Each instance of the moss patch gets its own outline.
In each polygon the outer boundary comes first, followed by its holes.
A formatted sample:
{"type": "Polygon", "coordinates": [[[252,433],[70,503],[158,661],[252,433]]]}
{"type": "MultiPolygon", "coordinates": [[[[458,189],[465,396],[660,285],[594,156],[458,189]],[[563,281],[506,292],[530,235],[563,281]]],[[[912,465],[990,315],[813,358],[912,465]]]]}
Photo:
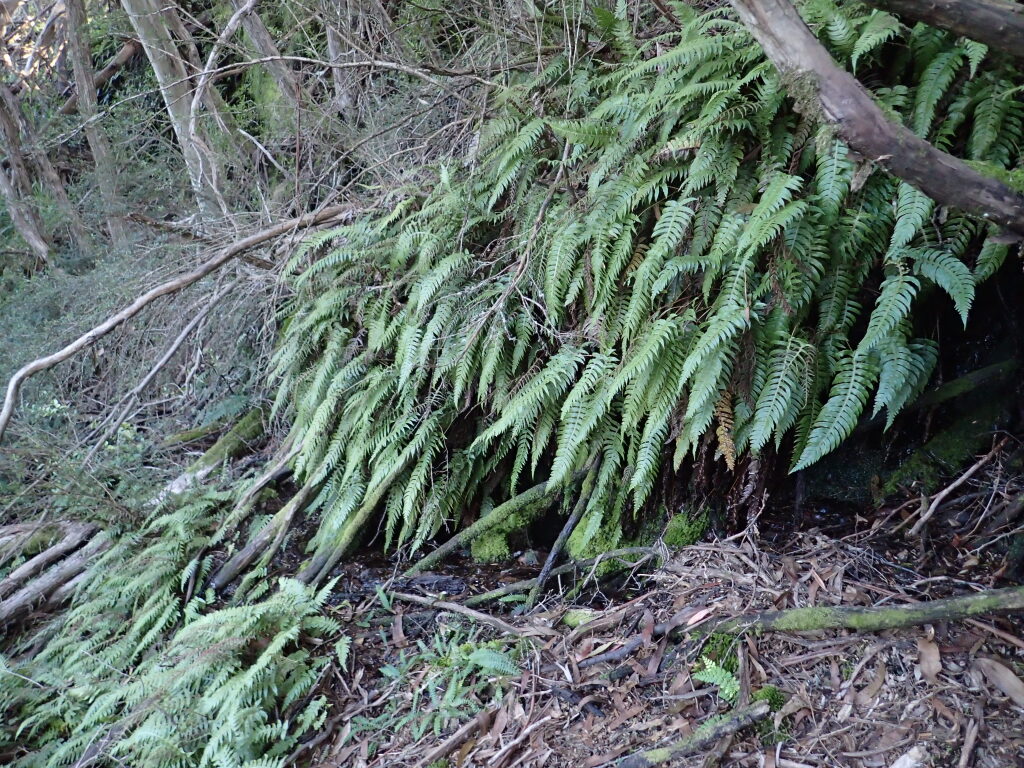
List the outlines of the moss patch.
{"type": "Polygon", "coordinates": [[[675,515],[670,518],[663,534],[663,539],[666,545],[672,548],[680,548],[690,546],[700,541],[708,530],[709,522],[709,513],[705,510],[693,517],[684,512],[675,515]]]}

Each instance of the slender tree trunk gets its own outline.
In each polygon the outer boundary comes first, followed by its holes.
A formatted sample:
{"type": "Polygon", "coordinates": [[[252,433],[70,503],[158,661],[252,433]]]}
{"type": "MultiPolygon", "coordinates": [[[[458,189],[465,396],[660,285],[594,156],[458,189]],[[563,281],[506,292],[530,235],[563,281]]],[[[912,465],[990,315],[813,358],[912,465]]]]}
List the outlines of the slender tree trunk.
{"type": "Polygon", "coordinates": [[[87,21],[84,0],[65,0],[67,16],[67,40],[77,88],[78,110],[84,122],[84,130],[94,159],[98,184],[106,213],[106,223],[111,240],[120,247],[125,242],[125,228],[121,217],[122,205],[116,186],[117,170],[105,132],[95,119],[97,112],[97,104],[91,60],[87,39],[87,21]]]}
{"type": "Polygon", "coordinates": [[[8,212],[17,231],[43,265],[48,265],[50,257],[50,247],[42,232],[42,227],[34,209],[20,195],[5,170],[0,167],[0,193],[6,203],[8,212]]]}
{"type": "Polygon", "coordinates": [[[122,4],[151,64],[185,163],[191,186],[202,218],[211,219],[220,214],[229,215],[229,210],[218,184],[220,174],[213,151],[201,137],[189,132],[189,118],[192,84],[186,63],[172,34],[172,26],[181,26],[175,8],[164,5],[158,0],[122,0],[122,4]]]}
{"type": "Polygon", "coordinates": [[[77,211],[68,196],[61,179],[41,144],[36,140],[27,121],[22,114],[17,98],[6,84],[0,83],[0,131],[3,135],[12,169],[17,164],[13,179],[24,201],[31,195],[33,174],[29,170],[29,161],[36,171],[35,179],[50,192],[67,224],[73,238],[84,246],[90,239],[88,232],[77,211]]]}

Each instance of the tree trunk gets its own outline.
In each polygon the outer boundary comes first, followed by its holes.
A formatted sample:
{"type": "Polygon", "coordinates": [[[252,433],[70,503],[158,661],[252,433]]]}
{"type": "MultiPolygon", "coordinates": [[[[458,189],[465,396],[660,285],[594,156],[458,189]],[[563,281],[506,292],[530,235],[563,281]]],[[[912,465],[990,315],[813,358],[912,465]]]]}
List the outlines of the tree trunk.
{"type": "Polygon", "coordinates": [[[49,264],[50,256],[50,247],[42,231],[42,227],[38,217],[33,207],[22,198],[5,169],[0,168],[0,192],[6,203],[9,214],[18,233],[28,245],[39,261],[44,266],[49,264]]]}
{"type": "MultiPolygon", "coordinates": [[[[48,189],[61,212],[73,238],[81,247],[86,245],[91,239],[85,226],[75,207],[70,200],[59,175],[42,145],[36,140],[29,124],[22,114],[17,98],[6,84],[0,84],[0,111],[6,143],[12,154],[19,153],[23,158],[27,155],[36,171],[36,180],[48,189]]],[[[31,188],[31,176],[25,167],[24,177],[31,188]]],[[[22,191],[23,197],[28,193],[22,191]]]]}
{"type": "MultiPolygon", "coordinates": [[[[254,7],[242,19],[242,26],[246,36],[259,57],[280,59],[281,54],[272,36],[254,7]]],[[[279,60],[270,60],[265,65],[276,84],[289,109],[294,111],[302,108],[303,102],[301,87],[291,68],[286,62],[279,60]]],[[[232,0],[232,6],[236,11],[244,6],[243,0],[232,0]]]]}
{"type": "Polygon", "coordinates": [[[1024,5],[1009,0],[900,0],[866,0],[867,4],[903,17],[948,30],[1019,58],[1024,58],[1024,5]]]}
{"type": "Polygon", "coordinates": [[[838,67],[801,18],[789,0],[730,0],[741,19],[778,69],[801,111],[818,114],[823,120],[836,126],[837,132],[853,149],[942,204],[974,214],[1024,236],[1024,197],[999,181],[978,172],[961,160],[937,149],[902,126],[889,121],[870,95],[853,76],[838,67]]]}
{"type": "Polygon", "coordinates": [[[84,120],[84,129],[95,163],[97,180],[105,210],[107,228],[112,241],[120,247],[124,244],[126,232],[120,213],[122,206],[116,186],[117,171],[105,133],[95,119],[97,112],[97,102],[89,48],[87,40],[87,21],[84,0],[65,0],[67,16],[67,41],[76,83],[78,99],[78,110],[84,120]]]}
{"type": "Polygon", "coordinates": [[[189,117],[191,100],[191,82],[189,70],[172,33],[172,26],[181,26],[174,6],[166,6],[155,0],[122,0],[122,4],[151,64],[185,163],[191,186],[202,218],[208,220],[220,214],[229,215],[229,209],[219,188],[220,173],[215,155],[203,139],[189,131],[189,117]]]}

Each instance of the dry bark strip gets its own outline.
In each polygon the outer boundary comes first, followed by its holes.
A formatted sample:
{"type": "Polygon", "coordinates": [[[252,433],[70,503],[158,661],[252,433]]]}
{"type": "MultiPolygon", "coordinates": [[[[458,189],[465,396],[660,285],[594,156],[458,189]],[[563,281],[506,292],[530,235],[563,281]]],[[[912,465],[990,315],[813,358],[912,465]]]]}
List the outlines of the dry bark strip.
{"type": "MultiPolygon", "coordinates": [[[[812,606],[780,611],[768,611],[746,616],[726,618],[701,624],[698,629],[703,633],[739,633],[749,631],[796,632],[839,629],[866,632],[914,626],[941,621],[954,621],[986,615],[1024,612],[1024,586],[989,590],[968,595],[894,606],[812,606]]],[[[665,629],[675,635],[685,633],[685,628],[665,629]]]]}
{"type": "Polygon", "coordinates": [[[865,0],[867,4],[903,17],[948,30],[1019,58],[1024,58],[1024,5],[1009,0],[900,0],[865,0]]]}
{"type": "Polygon", "coordinates": [[[72,555],[50,569],[27,585],[8,599],[0,602],[0,626],[7,624],[29,613],[33,606],[43,603],[61,587],[71,581],[86,569],[89,564],[113,544],[107,534],[101,533],[72,555]]]}
{"type": "Polygon", "coordinates": [[[703,724],[690,736],[667,746],[635,753],[606,764],[618,768],[648,768],[706,751],[723,738],[733,734],[767,717],[771,709],[767,702],[761,701],[748,706],[738,708],[719,719],[714,719],[703,724]]]}
{"type": "Polygon", "coordinates": [[[867,91],[852,75],[838,67],[828,52],[817,40],[789,0],[729,0],[742,21],[780,72],[784,83],[797,103],[797,109],[806,113],[815,113],[832,125],[851,148],[940,203],[975,215],[1006,228],[1019,236],[1024,236],[1024,197],[996,179],[980,173],[963,161],[938,149],[902,126],[889,121],[867,91]]]}
{"type": "Polygon", "coordinates": [[[158,298],[175,293],[191,285],[220,268],[242,253],[267,241],[289,232],[323,223],[354,212],[352,205],[341,204],[281,222],[269,228],[244,238],[226,247],[191,271],[166,282],[148,291],[126,307],[57,352],[29,363],[17,371],[9,381],[3,406],[0,410],[0,442],[3,437],[12,416],[19,391],[24,382],[33,375],[53,367],[79,353],[116,328],[139,313],[158,298]]]}

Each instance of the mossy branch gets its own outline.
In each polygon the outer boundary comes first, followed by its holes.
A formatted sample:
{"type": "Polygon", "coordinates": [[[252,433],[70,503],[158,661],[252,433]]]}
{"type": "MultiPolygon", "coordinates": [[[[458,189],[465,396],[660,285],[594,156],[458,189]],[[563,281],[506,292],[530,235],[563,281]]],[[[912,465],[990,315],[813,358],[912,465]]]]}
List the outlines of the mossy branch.
{"type": "Polygon", "coordinates": [[[581,470],[573,475],[566,483],[553,485],[545,482],[536,485],[500,505],[407,569],[402,576],[409,577],[424,572],[435,565],[458,548],[465,546],[475,539],[494,530],[502,523],[517,514],[523,517],[525,522],[532,521],[549,504],[551,497],[568,486],[580,481],[586,475],[586,470],[581,470]]]}
{"type": "MultiPolygon", "coordinates": [[[[746,616],[726,618],[701,625],[700,631],[705,633],[784,632],[797,632],[839,629],[867,632],[914,626],[940,621],[953,621],[985,615],[1024,612],[1024,586],[984,591],[974,594],[896,606],[811,606],[782,611],[768,611],[746,616]]],[[[675,629],[673,634],[681,634],[685,629],[675,629]]]]}

